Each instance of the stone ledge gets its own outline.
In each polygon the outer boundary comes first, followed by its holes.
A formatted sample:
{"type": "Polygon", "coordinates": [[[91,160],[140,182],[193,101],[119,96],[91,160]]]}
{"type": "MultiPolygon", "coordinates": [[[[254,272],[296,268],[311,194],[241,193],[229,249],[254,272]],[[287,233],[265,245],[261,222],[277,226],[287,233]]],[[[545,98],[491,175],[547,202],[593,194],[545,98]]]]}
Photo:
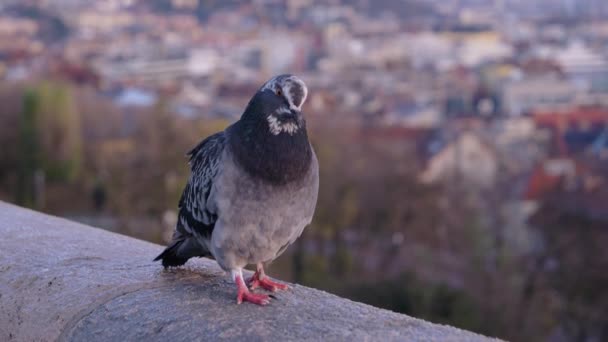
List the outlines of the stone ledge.
{"type": "Polygon", "coordinates": [[[261,307],[246,303],[236,306],[235,289],[229,278],[212,260],[204,259],[189,261],[186,268],[166,271],[152,260],[164,247],[0,202],[0,340],[5,341],[195,341],[233,340],[238,341],[292,340],[327,341],[359,340],[370,341],[488,341],[493,339],[451,327],[435,324],[348,300],[317,290],[293,284],[290,291],[277,293],[269,306],[261,307]]]}

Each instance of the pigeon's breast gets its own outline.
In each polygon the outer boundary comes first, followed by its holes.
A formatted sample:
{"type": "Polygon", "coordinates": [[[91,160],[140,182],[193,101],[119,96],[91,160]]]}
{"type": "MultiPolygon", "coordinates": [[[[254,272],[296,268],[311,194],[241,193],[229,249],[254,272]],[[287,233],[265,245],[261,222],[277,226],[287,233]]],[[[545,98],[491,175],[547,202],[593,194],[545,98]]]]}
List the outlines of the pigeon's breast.
{"type": "Polygon", "coordinates": [[[219,216],[213,234],[211,244],[212,253],[220,265],[226,269],[273,260],[298,238],[306,226],[311,222],[316,205],[318,190],[318,163],[313,151],[313,160],[309,170],[301,179],[282,185],[275,185],[253,177],[244,171],[234,160],[229,151],[225,151],[223,170],[214,184],[213,195],[219,216]]]}

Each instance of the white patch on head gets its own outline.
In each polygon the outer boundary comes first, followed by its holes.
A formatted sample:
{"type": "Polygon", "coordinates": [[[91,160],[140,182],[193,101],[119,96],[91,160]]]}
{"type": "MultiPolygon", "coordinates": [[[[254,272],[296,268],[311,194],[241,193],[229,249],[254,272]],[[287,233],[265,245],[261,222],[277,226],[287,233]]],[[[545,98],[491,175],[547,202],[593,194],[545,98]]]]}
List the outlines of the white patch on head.
{"type": "Polygon", "coordinates": [[[307,97],[308,92],[307,88],[305,84],[301,79],[293,75],[286,77],[282,75],[274,78],[268,81],[261,89],[261,91],[270,90],[274,92],[279,89],[280,89],[283,95],[287,101],[290,109],[300,111],[307,97]],[[297,105],[293,103],[292,95],[290,90],[297,84],[302,90],[302,97],[301,102],[297,105]]]}
{"type": "Polygon", "coordinates": [[[295,76],[292,76],[285,81],[282,89],[285,97],[290,105],[290,109],[300,110],[306,99],[308,91],[306,85],[302,80],[295,76]],[[296,83],[299,85],[303,93],[301,102],[297,105],[294,104],[292,98],[291,89],[296,83]]]}
{"type": "MultiPolygon", "coordinates": [[[[289,134],[289,135],[293,135],[299,128],[298,124],[294,122],[289,122],[281,123],[277,117],[273,114],[266,117],[269,125],[269,130],[273,135],[277,135],[281,133],[281,132],[285,132],[289,134]]],[[[287,113],[286,114],[290,113],[289,109],[282,107],[276,112],[279,114],[287,113]]]]}
{"type": "Polygon", "coordinates": [[[283,86],[282,87],[282,91],[283,95],[287,101],[290,109],[294,109],[298,110],[301,108],[299,108],[293,104],[293,100],[290,92],[293,85],[293,83],[291,82],[284,82],[283,86]]]}

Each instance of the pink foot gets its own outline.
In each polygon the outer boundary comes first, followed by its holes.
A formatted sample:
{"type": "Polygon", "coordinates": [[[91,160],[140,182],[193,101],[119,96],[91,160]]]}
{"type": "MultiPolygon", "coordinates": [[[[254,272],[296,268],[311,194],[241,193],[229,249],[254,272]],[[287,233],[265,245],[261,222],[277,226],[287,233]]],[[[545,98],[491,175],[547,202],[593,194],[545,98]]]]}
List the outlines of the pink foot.
{"type": "Polygon", "coordinates": [[[252,303],[263,306],[269,304],[270,300],[269,296],[264,294],[257,294],[250,291],[246,286],[240,276],[237,279],[238,294],[237,295],[237,304],[241,304],[244,301],[252,303]]]}
{"type": "Polygon", "coordinates": [[[258,294],[248,291],[241,293],[237,296],[237,304],[241,304],[244,301],[252,303],[263,306],[269,304],[270,300],[269,296],[264,294],[258,294]]]}
{"type": "Polygon", "coordinates": [[[247,280],[247,282],[252,290],[261,287],[268,291],[275,292],[278,290],[286,290],[290,287],[288,285],[272,281],[270,278],[264,275],[260,276],[260,272],[255,272],[253,276],[247,280]]]}

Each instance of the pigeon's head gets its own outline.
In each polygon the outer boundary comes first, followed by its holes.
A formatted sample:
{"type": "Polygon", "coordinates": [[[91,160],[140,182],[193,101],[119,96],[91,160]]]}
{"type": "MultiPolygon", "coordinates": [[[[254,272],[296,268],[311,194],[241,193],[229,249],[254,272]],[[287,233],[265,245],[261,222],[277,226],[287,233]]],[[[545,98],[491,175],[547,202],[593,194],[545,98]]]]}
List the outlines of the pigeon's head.
{"type": "Polygon", "coordinates": [[[269,132],[274,135],[278,135],[282,133],[293,135],[304,127],[304,121],[301,110],[307,96],[308,92],[306,85],[300,78],[287,74],[283,74],[275,77],[266,82],[258,91],[249,104],[250,109],[258,116],[256,119],[264,119],[268,126],[269,132]]]}

